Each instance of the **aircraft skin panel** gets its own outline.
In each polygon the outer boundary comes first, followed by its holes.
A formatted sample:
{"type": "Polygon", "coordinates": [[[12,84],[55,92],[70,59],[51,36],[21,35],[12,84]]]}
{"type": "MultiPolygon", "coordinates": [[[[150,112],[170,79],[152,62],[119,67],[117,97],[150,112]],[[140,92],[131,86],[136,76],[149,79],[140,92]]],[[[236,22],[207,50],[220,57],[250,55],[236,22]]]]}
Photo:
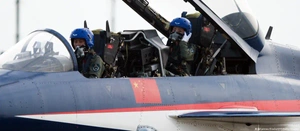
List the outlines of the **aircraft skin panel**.
{"type": "MultiPolygon", "coordinates": [[[[38,92],[40,95],[42,103],[42,106],[40,107],[42,112],[40,113],[53,112],[58,112],[62,109],[68,109],[72,110],[76,109],[76,101],[74,98],[72,88],[69,82],[57,82],[49,83],[37,82],[33,84],[37,87],[38,92]],[[59,103],[59,107],[55,105],[59,103]],[[58,92],[59,90],[59,94],[58,92]]],[[[74,122],[76,120],[76,116],[74,116],[73,118],[74,122]]]]}
{"type": "Polygon", "coordinates": [[[279,70],[279,73],[286,73],[293,74],[295,70],[294,69],[294,65],[293,61],[294,57],[293,56],[292,51],[291,49],[286,47],[287,46],[275,45],[274,43],[273,48],[276,53],[275,55],[278,60],[276,61],[278,61],[277,66],[279,70]]]}
{"type": "Polygon", "coordinates": [[[293,57],[293,63],[294,67],[293,68],[295,73],[300,73],[300,63],[299,65],[300,61],[300,48],[298,46],[288,45],[288,46],[291,50],[293,57]]]}
{"type": "MultiPolygon", "coordinates": [[[[214,109],[229,105],[241,105],[257,107],[261,110],[272,111],[299,111],[300,107],[299,99],[300,89],[299,82],[294,78],[299,78],[299,76],[273,76],[269,75],[229,76],[208,76],[204,77],[164,78],[145,78],[156,80],[158,91],[162,103],[137,103],[136,96],[140,95],[144,97],[148,97],[154,95],[147,92],[143,92],[142,87],[137,87],[141,90],[140,94],[134,94],[133,87],[129,79],[122,78],[115,82],[116,79],[85,79],[73,81],[71,76],[65,75],[61,75],[65,80],[58,80],[62,79],[58,73],[51,73],[42,76],[46,78],[42,81],[39,77],[32,79],[25,79],[21,80],[17,83],[0,87],[0,109],[8,112],[2,113],[9,116],[25,114],[36,114],[65,112],[102,110],[125,109],[136,109],[141,110],[145,107],[155,107],[156,110],[165,109],[169,110],[173,108],[190,109],[214,109]],[[47,80],[54,80],[51,82],[44,82],[47,80]]],[[[73,75],[77,73],[69,73],[69,75],[73,75]]],[[[152,87],[146,87],[150,89],[152,87]]]]}
{"type": "Polygon", "coordinates": [[[269,74],[274,73],[279,74],[277,63],[278,61],[277,57],[275,55],[276,52],[274,50],[273,43],[270,41],[265,41],[266,43],[263,49],[257,59],[257,62],[255,66],[256,66],[256,70],[257,74],[269,74]]]}
{"type": "MultiPolygon", "coordinates": [[[[77,72],[51,73],[36,73],[12,71],[5,72],[1,71],[2,73],[0,85],[0,121],[3,121],[14,119],[12,123],[17,123],[21,120],[14,120],[17,115],[19,117],[66,123],[73,125],[80,124],[80,126],[97,126],[103,128],[113,126],[109,124],[113,118],[105,118],[112,114],[119,114],[110,116],[124,121],[120,127],[114,126],[118,129],[128,129],[125,123],[130,121],[136,125],[130,129],[135,128],[139,125],[146,124],[158,128],[162,127],[159,124],[160,119],[155,118],[165,117],[160,120],[167,120],[171,126],[175,124],[178,129],[185,129],[193,123],[192,120],[175,121],[169,118],[169,113],[173,112],[196,110],[216,110],[223,109],[227,107],[236,107],[243,106],[257,108],[258,111],[275,112],[300,112],[300,85],[298,75],[241,75],[219,76],[179,77],[151,78],[126,78],[104,79],[87,79],[77,72]],[[132,113],[139,116],[137,118],[128,116],[132,113]],[[18,77],[18,81],[13,80],[15,76],[18,77]],[[98,120],[103,122],[95,123],[94,120],[98,120]],[[157,113],[159,112],[165,113],[164,115],[157,113]]],[[[202,125],[198,121],[194,124],[198,126],[189,129],[206,129],[207,125],[202,125]]],[[[210,130],[216,130],[217,125],[210,130]]],[[[5,126],[0,123],[0,127],[5,126]]]]}
{"type": "Polygon", "coordinates": [[[283,45],[275,43],[271,41],[266,41],[266,43],[264,47],[257,60],[256,66],[256,70],[257,74],[294,74],[299,75],[300,73],[300,64],[299,66],[300,58],[300,48],[289,45],[283,45]]]}

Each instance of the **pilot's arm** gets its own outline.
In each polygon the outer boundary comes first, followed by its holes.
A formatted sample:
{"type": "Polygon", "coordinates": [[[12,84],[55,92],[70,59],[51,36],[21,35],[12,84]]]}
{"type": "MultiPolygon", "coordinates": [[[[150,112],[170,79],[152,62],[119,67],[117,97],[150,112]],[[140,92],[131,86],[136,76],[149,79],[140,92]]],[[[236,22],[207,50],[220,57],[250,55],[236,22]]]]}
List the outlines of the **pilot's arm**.
{"type": "Polygon", "coordinates": [[[105,67],[104,68],[104,63],[100,56],[96,54],[94,54],[91,59],[91,61],[89,67],[89,78],[101,78],[102,75],[104,71],[105,67]]]}
{"type": "Polygon", "coordinates": [[[182,39],[179,43],[180,51],[180,55],[181,59],[186,61],[190,61],[194,60],[194,56],[196,49],[195,45],[191,44],[192,43],[188,43],[189,38],[191,37],[191,33],[187,36],[185,32],[183,39],[182,37],[182,39]]]}

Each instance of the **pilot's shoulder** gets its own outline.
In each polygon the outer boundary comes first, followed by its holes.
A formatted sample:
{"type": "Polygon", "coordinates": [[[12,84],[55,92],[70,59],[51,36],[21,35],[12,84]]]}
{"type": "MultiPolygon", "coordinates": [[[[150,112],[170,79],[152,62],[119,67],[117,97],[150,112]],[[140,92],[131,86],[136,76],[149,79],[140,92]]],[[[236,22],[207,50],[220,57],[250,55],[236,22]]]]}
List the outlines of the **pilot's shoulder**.
{"type": "Polygon", "coordinates": [[[93,59],[101,59],[101,58],[98,54],[94,52],[95,53],[91,53],[93,59]]]}
{"type": "Polygon", "coordinates": [[[97,54],[95,52],[92,56],[93,61],[92,59],[92,61],[98,62],[102,63],[103,62],[102,58],[97,54]]]}

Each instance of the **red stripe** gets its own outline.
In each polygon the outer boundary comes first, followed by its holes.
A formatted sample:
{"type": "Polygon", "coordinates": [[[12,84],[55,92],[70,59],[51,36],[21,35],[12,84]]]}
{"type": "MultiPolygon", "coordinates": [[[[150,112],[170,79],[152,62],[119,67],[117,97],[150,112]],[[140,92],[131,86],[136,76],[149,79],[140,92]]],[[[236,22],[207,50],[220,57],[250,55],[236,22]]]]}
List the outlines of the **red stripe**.
{"type": "Polygon", "coordinates": [[[238,107],[245,107],[245,105],[248,110],[250,106],[251,107],[255,107],[259,110],[261,111],[280,112],[300,112],[300,109],[298,103],[300,102],[297,100],[279,100],[277,101],[254,101],[234,102],[219,102],[213,103],[197,104],[193,104],[173,105],[144,107],[128,108],[107,109],[99,110],[89,110],[74,112],[65,112],[47,113],[50,114],[71,114],[94,113],[98,113],[119,112],[127,112],[148,111],[155,111],[174,110],[195,110],[212,109],[210,110],[220,109],[224,107],[231,107],[229,108],[238,107]]]}
{"type": "Polygon", "coordinates": [[[157,85],[155,79],[145,78],[131,78],[130,81],[134,94],[136,102],[137,103],[162,103],[160,93],[157,85]]]}

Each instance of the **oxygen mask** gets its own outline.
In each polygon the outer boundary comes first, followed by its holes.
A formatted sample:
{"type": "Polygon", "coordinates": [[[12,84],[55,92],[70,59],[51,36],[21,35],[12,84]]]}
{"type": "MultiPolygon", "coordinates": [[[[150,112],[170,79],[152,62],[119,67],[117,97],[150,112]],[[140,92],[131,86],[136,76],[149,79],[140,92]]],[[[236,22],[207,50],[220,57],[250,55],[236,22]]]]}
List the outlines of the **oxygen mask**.
{"type": "Polygon", "coordinates": [[[173,32],[169,35],[169,39],[173,41],[181,41],[182,37],[183,39],[183,34],[177,32],[173,32]]]}
{"type": "Polygon", "coordinates": [[[85,51],[85,46],[76,46],[75,50],[75,54],[77,58],[81,58],[85,56],[85,52],[84,49],[85,51]]]}

